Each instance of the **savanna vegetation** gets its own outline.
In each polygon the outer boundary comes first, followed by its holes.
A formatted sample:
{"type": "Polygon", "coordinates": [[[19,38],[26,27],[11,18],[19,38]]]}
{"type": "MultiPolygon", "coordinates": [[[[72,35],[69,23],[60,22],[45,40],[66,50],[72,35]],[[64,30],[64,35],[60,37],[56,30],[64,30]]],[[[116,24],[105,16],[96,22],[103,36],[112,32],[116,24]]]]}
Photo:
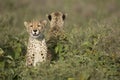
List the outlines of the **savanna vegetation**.
{"type": "MultiPolygon", "coordinates": [[[[0,0],[0,80],[120,80],[120,0],[0,0]],[[64,29],[66,33],[65,34],[67,37],[69,41],[68,43],[61,43],[64,42],[59,40],[55,49],[54,49],[59,58],[58,60],[53,60],[49,62],[49,61],[45,63],[41,63],[40,66],[35,67],[31,67],[29,68],[25,66],[25,58],[28,35],[23,23],[26,21],[37,18],[38,19],[45,19],[47,20],[46,14],[48,14],[55,11],[61,11],[68,14],[68,15],[65,21],[64,29]]],[[[45,32],[46,37],[48,32],[49,26],[47,26],[45,32]]],[[[47,41],[47,36],[46,39],[47,41]]]]}

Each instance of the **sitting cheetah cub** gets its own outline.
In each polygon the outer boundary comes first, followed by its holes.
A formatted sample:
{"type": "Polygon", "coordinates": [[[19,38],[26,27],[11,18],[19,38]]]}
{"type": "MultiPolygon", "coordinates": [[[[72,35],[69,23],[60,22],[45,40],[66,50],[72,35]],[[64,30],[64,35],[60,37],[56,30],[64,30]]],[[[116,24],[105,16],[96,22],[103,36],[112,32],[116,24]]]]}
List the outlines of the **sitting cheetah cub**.
{"type": "Polygon", "coordinates": [[[26,28],[28,33],[29,33],[29,39],[27,48],[26,61],[26,65],[29,66],[36,66],[37,63],[40,62],[46,61],[47,53],[47,48],[44,36],[43,34],[45,26],[47,23],[47,21],[46,20],[40,21],[34,20],[30,22],[26,22],[25,20],[24,24],[26,28]]]}
{"type": "Polygon", "coordinates": [[[55,52],[55,48],[57,47],[58,43],[63,44],[65,44],[67,42],[67,38],[65,34],[67,33],[65,33],[63,27],[64,29],[64,22],[66,18],[67,14],[63,14],[62,12],[54,12],[48,15],[47,16],[47,17],[49,21],[50,27],[49,26],[50,29],[49,30],[47,44],[49,53],[51,53],[52,59],[53,60],[57,60],[59,57],[58,53],[55,52]]]}

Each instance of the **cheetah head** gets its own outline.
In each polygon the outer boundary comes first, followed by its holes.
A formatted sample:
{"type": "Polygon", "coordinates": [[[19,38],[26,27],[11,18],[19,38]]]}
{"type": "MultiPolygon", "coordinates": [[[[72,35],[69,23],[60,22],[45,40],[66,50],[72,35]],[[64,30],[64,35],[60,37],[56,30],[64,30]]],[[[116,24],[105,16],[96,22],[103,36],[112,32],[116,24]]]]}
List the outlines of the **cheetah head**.
{"type": "Polygon", "coordinates": [[[40,21],[34,21],[34,20],[30,22],[25,21],[24,24],[26,28],[28,33],[29,33],[31,37],[36,38],[37,38],[42,35],[43,32],[46,24],[47,24],[47,21],[46,20],[40,21]]]}
{"type": "Polygon", "coordinates": [[[50,23],[50,28],[54,28],[57,27],[62,28],[64,24],[64,20],[66,19],[67,14],[63,14],[62,12],[54,12],[48,15],[47,16],[48,19],[50,23]]]}

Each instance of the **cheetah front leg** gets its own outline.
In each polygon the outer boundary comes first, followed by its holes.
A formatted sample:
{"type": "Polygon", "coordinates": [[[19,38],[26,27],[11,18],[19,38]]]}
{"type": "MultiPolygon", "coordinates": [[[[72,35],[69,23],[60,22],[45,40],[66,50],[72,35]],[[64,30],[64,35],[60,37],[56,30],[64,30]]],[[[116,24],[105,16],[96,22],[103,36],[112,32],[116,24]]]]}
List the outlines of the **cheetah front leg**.
{"type": "Polygon", "coordinates": [[[33,66],[34,64],[33,65],[34,61],[34,57],[29,54],[27,54],[26,57],[26,66],[33,66]]]}

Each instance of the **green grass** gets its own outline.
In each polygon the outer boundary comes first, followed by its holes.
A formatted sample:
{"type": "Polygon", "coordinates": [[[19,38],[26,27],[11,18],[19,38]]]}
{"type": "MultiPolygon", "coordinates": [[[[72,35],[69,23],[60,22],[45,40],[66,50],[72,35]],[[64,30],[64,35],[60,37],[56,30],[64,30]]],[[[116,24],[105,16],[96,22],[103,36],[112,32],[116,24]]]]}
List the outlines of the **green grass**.
{"type": "MultiPolygon", "coordinates": [[[[58,0],[60,1],[54,0],[22,0],[18,1],[14,0],[7,1],[9,0],[3,0],[5,1],[0,0],[0,80],[119,80],[120,78],[120,9],[119,11],[120,4],[120,0],[104,0],[106,1],[100,0],[58,0]],[[56,62],[56,60],[50,61],[52,62],[41,63],[40,66],[35,67],[31,67],[29,68],[25,66],[25,58],[26,48],[28,37],[28,35],[25,29],[23,22],[26,21],[37,18],[43,19],[47,19],[45,15],[54,11],[61,11],[68,14],[68,15],[65,21],[65,29],[66,35],[69,41],[69,43],[68,44],[64,44],[58,43],[58,44],[55,49],[55,50],[58,54],[59,58],[56,62]],[[65,46],[64,51],[60,49],[65,46]]],[[[47,36],[47,32],[48,26],[47,26],[45,34],[47,36]]]]}

